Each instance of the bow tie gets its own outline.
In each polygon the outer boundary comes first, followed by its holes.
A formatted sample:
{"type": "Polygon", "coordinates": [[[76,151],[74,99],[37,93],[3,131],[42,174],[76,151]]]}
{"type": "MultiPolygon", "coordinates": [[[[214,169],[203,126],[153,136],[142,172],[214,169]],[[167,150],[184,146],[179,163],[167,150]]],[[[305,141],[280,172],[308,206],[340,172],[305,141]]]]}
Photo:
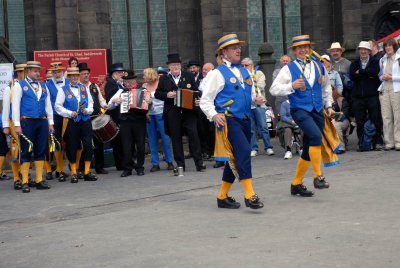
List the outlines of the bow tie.
{"type": "Polygon", "coordinates": [[[59,84],[63,83],[63,81],[56,81],[57,84],[59,84]]]}
{"type": "Polygon", "coordinates": [[[231,63],[231,68],[237,67],[236,68],[240,69],[241,65],[238,63],[231,63]]]}
{"type": "Polygon", "coordinates": [[[310,59],[306,59],[305,62],[303,60],[297,59],[296,60],[301,66],[305,66],[303,65],[307,64],[311,62],[310,59]]]}
{"type": "Polygon", "coordinates": [[[72,85],[71,83],[70,87],[75,88],[79,88],[78,85],[72,85]]]}
{"type": "Polygon", "coordinates": [[[38,85],[38,82],[36,81],[31,81],[30,84],[38,85]]]}

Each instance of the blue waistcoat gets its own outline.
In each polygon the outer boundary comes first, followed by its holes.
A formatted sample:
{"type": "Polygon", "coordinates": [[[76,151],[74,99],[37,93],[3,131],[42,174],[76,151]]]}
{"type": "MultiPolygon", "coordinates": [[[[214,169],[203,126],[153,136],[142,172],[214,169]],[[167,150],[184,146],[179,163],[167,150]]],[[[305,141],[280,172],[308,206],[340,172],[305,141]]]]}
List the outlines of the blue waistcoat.
{"type": "MultiPolygon", "coordinates": [[[[324,75],[325,71],[324,66],[317,61],[313,61],[315,70],[315,81],[312,87],[310,85],[307,80],[303,76],[307,90],[303,91],[297,89],[292,93],[288,95],[289,101],[290,99],[290,104],[291,108],[296,108],[305,110],[311,112],[315,108],[318,112],[322,110],[323,106],[322,93],[322,89],[321,84],[318,83],[319,77],[324,75]],[[321,75],[320,75],[318,70],[315,64],[319,65],[321,71],[321,75]]],[[[292,77],[292,82],[298,79],[300,79],[301,71],[295,62],[291,62],[288,66],[292,77]]]]}
{"type": "MultiPolygon", "coordinates": [[[[54,108],[55,103],[56,101],[58,90],[57,86],[56,85],[53,80],[54,79],[50,79],[46,84],[47,87],[50,94],[50,98],[52,107],[53,108],[53,112],[57,114],[54,108]]],[[[68,86],[69,84],[69,80],[65,79],[65,86],[68,86]]]]}
{"type": "Polygon", "coordinates": [[[27,116],[35,118],[39,118],[46,117],[47,115],[45,107],[46,107],[46,100],[48,93],[46,87],[44,83],[40,82],[42,92],[41,96],[38,102],[37,96],[34,90],[29,83],[25,80],[21,80],[19,83],[21,87],[22,91],[22,95],[20,105],[20,116],[27,116]]]}
{"type": "Polygon", "coordinates": [[[244,84],[244,89],[237,78],[234,74],[225,64],[221,64],[217,69],[221,72],[225,80],[225,85],[222,91],[218,93],[214,101],[214,104],[218,113],[223,113],[232,115],[235,117],[242,119],[246,116],[250,118],[251,110],[252,95],[251,93],[252,85],[252,81],[249,72],[244,68],[240,66],[240,71],[243,78],[244,84]]]}
{"type": "Polygon", "coordinates": [[[65,108],[71,111],[74,111],[78,113],[78,117],[74,120],[78,122],[81,121],[86,121],[90,119],[90,115],[86,114],[87,115],[83,114],[83,109],[88,108],[88,94],[86,88],[83,84],[78,83],[79,88],[80,100],[80,109],[78,109],[78,101],[76,97],[74,95],[71,89],[69,84],[61,88],[63,89],[65,96],[65,100],[63,106],[65,108]]]}

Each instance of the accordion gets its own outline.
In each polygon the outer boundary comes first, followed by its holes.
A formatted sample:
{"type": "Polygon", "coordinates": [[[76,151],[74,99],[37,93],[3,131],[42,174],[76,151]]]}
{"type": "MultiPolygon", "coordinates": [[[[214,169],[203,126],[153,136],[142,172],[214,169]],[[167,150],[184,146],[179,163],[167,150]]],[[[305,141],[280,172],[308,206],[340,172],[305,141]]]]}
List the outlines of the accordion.
{"type": "Polygon", "coordinates": [[[148,101],[151,97],[150,96],[150,92],[143,88],[138,88],[140,89],[131,89],[130,91],[121,93],[121,97],[122,101],[120,105],[120,111],[121,113],[125,113],[129,112],[130,109],[135,109],[147,111],[149,105],[148,101]]]}
{"type": "Polygon", "coordinates": [[[195,91],[188,89],[179,89],[176,91],[176,95],[174,101],[174,105],[185,109],[189,109],[191,110],[195,108],[195,100],[200,97],[201,97],[201,92],[199,91],[195,91]]]}

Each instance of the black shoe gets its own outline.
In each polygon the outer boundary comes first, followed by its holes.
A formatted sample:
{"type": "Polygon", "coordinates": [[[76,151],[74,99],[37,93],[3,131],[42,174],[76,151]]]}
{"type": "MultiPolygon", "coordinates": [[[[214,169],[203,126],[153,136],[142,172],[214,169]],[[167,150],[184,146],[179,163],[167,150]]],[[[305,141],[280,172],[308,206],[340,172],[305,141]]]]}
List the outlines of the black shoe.
{"type": "Polygon", "coordinates": [[[79,182],[78,178],[76,174],[72,174],[70,181],[72,183],[78,183],[79,182]]]}
{"type": "Polygon", "coordinates": [[[356,127],[352,124],[350,124],[350,129],[349,134],[350,136],[353,132],[355,128],[356,127]]]}
{"type": "Polygon", "coordinates": [[[216,162],[213,167],[214,168],[219,168],[225,166],[225,163],[224,162],[216,161],[216,162]]]}
{"type": "Polygon", "coordinates": [[[245,201],[246,207],[250,207],[252,209],[259,209],[264,207],[264,205],[260,200],[259,198],[256,194],[254,195],[248,199],[245,198],[245,201]]]}
{"type": "Polygon", "coordinates": [[[28,186],[31,187],[35,187],[36,186],[36,182],[30,178],[28,180],[28,186]]]}
{"type": "Polygon", "coordinates": [[[56,172],[56,178],[57,178],[59,182],[65,182],[67,177],[69,177],[67,176],[69,175],[64,172],[56,172]]]}
{"type": "Polygon", "coordinates": [[[321,175],[322,176],[318,176],[314,178],[314,188],[319,189],[329,188],[329,184],[330,183],[326,182],[325,177],[321,175]]]}
{"type": "Polygon", "coordinates": [[[53,180],[53,176],[52,172],[47,172],[46,176],[46,180],[53,180]]]}
{"type": "Polygon", "coordinates": [[[199,166],[196,166],[196,171],[201,172],[206,169],[206,168],[205,164],[203,164],[199,166]]]}
{"type": "Polygon", "coordinates": [[[139,176],[143,176],[145,174],[144,171],[137,171],[137,175],[139,176]]]}
{"type": "Polygon", "coordinates": [[[41,182],[36,184],[36,189],[41,190],[46,190],[51,188],[50,185],[46,184],[48,183],[44,181],[41,182]]]}
{"type": "Polygon", "coordinates": [[[6,174],[3,172],[1,173],[0,174],[0,180],[9,180],[12,178],[10,177],[6,174]]]}
{"type": "Polygon", "coordinates": [[[76,175],[79,180],[80,180],[84,179],[84,175],[82,171],[77,171],[77,174],[76,175]]]}
{"type": "Polygon", "coordinates": [[[84,181],[97,181],[98,179],[98,177],[94,174],[90,172],[88,174],[84,175],[84,181]]]}
{"type": "Polygon", "coordinates": [[[126,177],[132,175],[132,171],[126,170],[124,170],[122,174],[121,173],[120,177],[126,177]]]}
{"type": "Polygon", "coordinates": [[[345,150],[337,150],[339,151],[335,154],[344,154],[345,152],[345,150]]]}
{"type": "Polygon", "coordinates": [[[21,188],[23,193],[29,193],[30,192],[30,188],[28,184],[23,184],[21,188]]]}
{"type": "Polygon", "coordinates": [[[174,167],[173,163],[167,163],[168,167],[167,165],[167,170],[174,170],[175,167],[174,167]]]}
{"type": "Polygon", "coordinates": [[[21,190],[22,188],[22,184],[21,180],[18,180],[14,182],[14,190],[21,190]]]}
{"type": "Polygon", "coordinates": [[[150,172],[155,172],[160,171],[160,169],[159,165],[153,165],[151,169],[150,168],[150,172]]]}
{"type": "Polygon", "coordinates": [[[100,169],[95,169],[96,173],[99,174],[108,174],[108,171],[103,168],[98,168],[100,169]]]}
{"type": "Polygon", "coordinates": [[[225,199],[221,199],[217,198],[217,204],[218,208],[236,209],[238,209],[240,207],[240,203],[238,202],[232,197],[227,196],[225,199]]]}
{"type": "Polygon", "coordinates": [[[291,193],[292,195],[296,195],[298,194],[303,197],[311,197],[315,194],[314,193],[313,191],[306,190],[308,189],[302,184],[298,184],[300,185],[291,185],[291,193]]]}

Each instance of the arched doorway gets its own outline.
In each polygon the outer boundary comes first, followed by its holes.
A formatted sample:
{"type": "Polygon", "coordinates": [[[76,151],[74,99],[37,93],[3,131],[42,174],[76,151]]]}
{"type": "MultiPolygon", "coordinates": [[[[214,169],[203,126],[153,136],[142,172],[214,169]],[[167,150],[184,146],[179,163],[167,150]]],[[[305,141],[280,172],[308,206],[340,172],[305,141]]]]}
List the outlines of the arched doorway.
{"type": "Polygon", "coordinates": [[[389,1],[378,10],[373,18],[372,24],[375,28],[374,33],[374,40],[378,40],[392,33],[400,28],[400,1],[389,1]]]}

